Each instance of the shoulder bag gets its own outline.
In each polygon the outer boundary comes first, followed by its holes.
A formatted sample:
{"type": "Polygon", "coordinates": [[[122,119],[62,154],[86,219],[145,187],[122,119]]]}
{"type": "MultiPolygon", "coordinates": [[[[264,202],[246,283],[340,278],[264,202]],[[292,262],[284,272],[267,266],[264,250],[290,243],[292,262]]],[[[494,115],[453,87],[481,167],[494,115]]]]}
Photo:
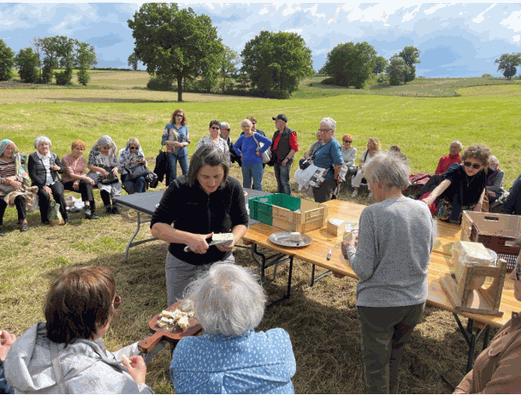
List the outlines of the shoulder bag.
{"type": "MultiPolygon", "coordinates": [[[[265,164],[269,162],[270,162],[271,158],[269,153],[269,149],[268,149],[261,154],[262,162],[265,164]]],[[[257,145],[257,152],[259,152],[259,151],[264,145],[263,143],[259,143],[259,141],[255,138],[254,134],[252,135],[257,145]]]]}

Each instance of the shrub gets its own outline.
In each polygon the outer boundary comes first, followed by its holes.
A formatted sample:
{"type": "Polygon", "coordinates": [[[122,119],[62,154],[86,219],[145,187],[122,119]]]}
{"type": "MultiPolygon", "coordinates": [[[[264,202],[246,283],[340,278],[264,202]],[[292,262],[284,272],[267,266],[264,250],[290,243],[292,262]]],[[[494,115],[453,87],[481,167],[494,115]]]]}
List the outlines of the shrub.
{"type": "Polygon", "coordinates": [[[90,74],[87,69],[83,69],[79,71],[78,71],[77,75],[79,83],[83,85],[83,86],[87,86],[90,80],[90,74]]]}
{"type": "Polygon", "coordinates": [[[173,81],[154,77],[151,77],[147,84],[147,88],[151,90],[160,91],[173,91],[172,82],[173,81]]]}

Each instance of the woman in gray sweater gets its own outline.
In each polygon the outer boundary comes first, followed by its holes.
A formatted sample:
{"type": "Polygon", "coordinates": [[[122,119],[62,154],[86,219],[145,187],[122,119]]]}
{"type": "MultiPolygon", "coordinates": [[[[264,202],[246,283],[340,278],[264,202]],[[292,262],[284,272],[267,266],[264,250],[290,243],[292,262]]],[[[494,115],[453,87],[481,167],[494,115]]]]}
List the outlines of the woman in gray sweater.
{"type": "Polygon", "coordinates": [[[366,207],[360,216],[359,229],[359,238],[342,244],[342,252],[359,278],[357,286],[357,305],[361,326],[362,352],[365,374],[365,392],[370,393],[393,393],[396,389],[397,374],[401,358],[414,328],[418,322],[424,308],[428,293],[427,275],[434,238],[432,217],[427,206],[421,202],[404,197],[401,192],[406,189],[409,183],[409,167],[399,156],[388,153],[378,153],[364,165],[364,174],[377,203],[366,207]]]}

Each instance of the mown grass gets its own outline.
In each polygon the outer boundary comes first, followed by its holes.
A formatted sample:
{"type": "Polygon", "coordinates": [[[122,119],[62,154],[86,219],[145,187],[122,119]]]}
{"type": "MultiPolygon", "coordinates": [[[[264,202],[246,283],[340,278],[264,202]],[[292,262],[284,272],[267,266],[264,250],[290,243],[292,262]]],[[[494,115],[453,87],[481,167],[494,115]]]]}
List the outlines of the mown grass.
{"type": "MultiPolygon", "coordinates": [[[[519,102],[519,86],[509,85],[460,89],[461,97],[435,99],[370,95],[339,95],[330,97],[282,101],[184,94],[186,103],[175,103],[176,94],[125,89],[102,90],[40,89],[0,89],[0,127],[4,138],[11,138],[24,153],[35,152],[32,143],[37,135],[47,135],[53,142],[52,151],[61,156],[69,151],[71,141],[81,137],[90,148],[101,134],[110,134],[121,148],[130,136],[138,136],[152,168],[158,151],[161,132],[174,109],[181,107],[186,111],[192,143],[188,153],[193,154],[197,140],[208,131],[208,122],[213,119],[225,120],[232,125],[232,138],[239,136],[239,122],[249,115],[256,115],[259,128],[271,135],[275,129],[271,117],[283,112],[289,117],[289,126],[298,131],[300,147],[297,160],[314,140],[315,132],[322,117],[330,116],[338,121],[337,138],[346,132],[355,136],[354,145],[361,153],[369,136],[379,137],[385,150],[392,144],[400,144],[414,172],[433,172],[439,157],[447,154],[449,143],[456,138],[468,145],[474,142],[486,142],[499,159],[509,185],[519,172],[519,120],[515,110],[519,102]]],[[[3,277],[0,287],[0,327],[20,335],[31,325],[43,318],[42,303],[50,282],[67,267],[90,265],[109,265],[115,272],[123,304],[105,339],[107,348],[113,350],[148,336],[148,320],[166,305],[164,266],[167,244],[157,241],[131,249],[129,262],[124,261],[125,246],[135,229],[134,216],[125,211],[119,216],[108,216],[101,212],[101,220],[85,221],[80,214],[72,214],[72,225],[64,227],[45,227],[40,225],[38,211],[29,214],[30,231],[21,235],[16,228],[16,211],[8,208],[4,221],[7,234],[0,242],[0,267],[3,277]]],[[[297,361],[297,372],[294,378],[296,393],[358,393],[363,391],[358,320],[355,305],[356,280],[328,277],[309,288],[311,265],[298,261],[295,266],[292,300],[267,310],[259,330],[282,327],[290,333],[297,361]]],[[[451,315],[436,308],[428,307],[408,346],[400,373],[400,392],[445,393],[450,389],[440,380],[440,374],[450,370],[461,370],[465,366],[467,347],[451,315]]],[[[159,393],[172,392],[168,369],[170,358],[169,350],[163,350],[149,367],[146,381],[159,393]]],[[[280,296],[285,290],[287,268],[280,267],[275,281],[265,283],[270,298],[280,296]]],[[[267,166],[263,184],[265,191],[276,192],[276,184],[272,169],[267,166]]],[[[239,264],[255,268],[248,251],[237,248],[234,252],[239,264]]],[[[145,224],[137,239],[150,238],[150,232],[145,224]]],[[[241,170],[234,164],[230,173],[241,181],[241,170]]],[[[345,189],[340,199],[352,200],[345,189]]],[[[363,194],[357,201],[369,205],[363,194]]],[[[96,192],[97,205],[101,207],[101,200],[96,192]]]]}

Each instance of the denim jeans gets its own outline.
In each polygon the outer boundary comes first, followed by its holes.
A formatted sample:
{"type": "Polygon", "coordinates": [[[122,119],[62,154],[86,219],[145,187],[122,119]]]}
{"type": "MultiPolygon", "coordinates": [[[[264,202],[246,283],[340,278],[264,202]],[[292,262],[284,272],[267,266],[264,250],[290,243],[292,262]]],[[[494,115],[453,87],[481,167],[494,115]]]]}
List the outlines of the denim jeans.
{"type": "Polygon", "coordinates": [[[145,184],[146,184],[144,175],[137,178],[138,179],[133,180],[133,184],[134,192],[137,193],[144,193],[145,191],[145,184]]]}
{"type": "Polygon", "coordinates": [[[178,160],[182,171],[182,174],[185,175],[188,173],[188,159],[186,155],[182,157],[177,157],[174,153],[170,152],[167,152],[168,163],[170,168],[170,182],[172,182],[177,176],[177,162],[178,160]]]}
{"type": "Polygon", "coordinates": [[[291,165],[289,162],[286,166],[282,166],[281,163],[275,163],[274,167],[274,171],[278,187],[278,192],[291,196],[291,187],[289,181],[291,165]]]}
{"type": "Polygon", "coordinates": [[[253,179],[253,186],[255,190],[262,191],[262,180],[264,168],[263,169],[262,163],[257,163],[250,165],[242,165],[243,184],[243,188],[250,188],[252,184],[252,177],[253,179]]]}

